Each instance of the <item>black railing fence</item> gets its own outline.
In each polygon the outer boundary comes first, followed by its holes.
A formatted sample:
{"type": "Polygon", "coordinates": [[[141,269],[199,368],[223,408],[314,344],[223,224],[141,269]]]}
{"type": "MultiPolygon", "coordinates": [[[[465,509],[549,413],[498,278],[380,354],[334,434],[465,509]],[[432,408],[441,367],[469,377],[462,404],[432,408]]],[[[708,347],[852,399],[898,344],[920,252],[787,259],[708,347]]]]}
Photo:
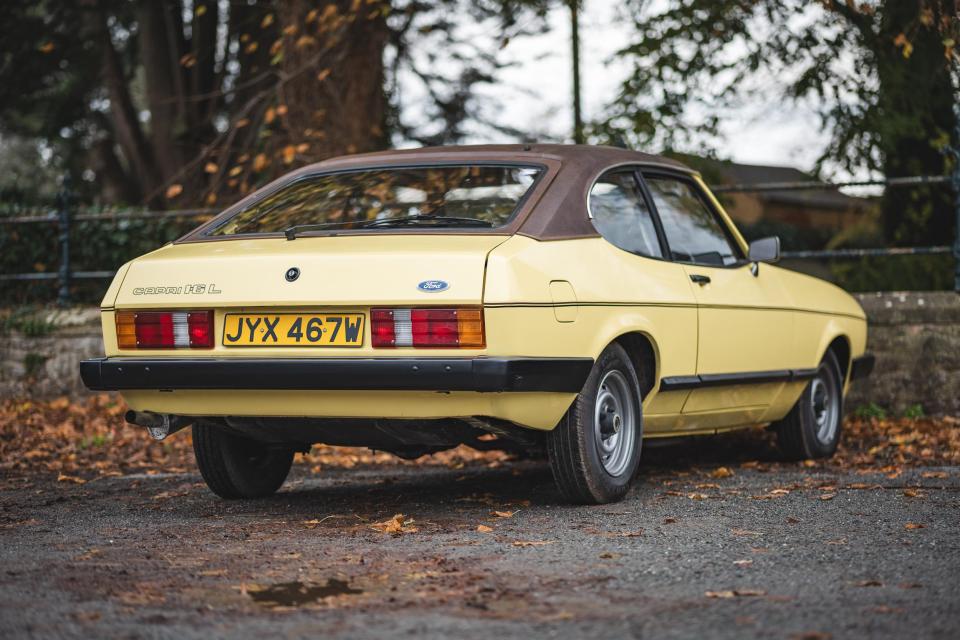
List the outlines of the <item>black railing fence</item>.
{"type": "MultiPolygon", "coordinates": [[[[71,303],[70,283],[74,280],[109,279],[113,277],[115,270],[74,270],[71,259],[71,225],[78,222],[116,223],[133,220],[168,220],[212,217],[218,210],[208,209],[191,209],[164,211],[146,211],[126,209],[101,210],[97,211],[73,206],[69,179],[65,177],[56,208],[40,212],[28,209],[18,215],[0,216],[0,229],[16,225],[48,224],[56,226],[58,231],[59,258],[56,271],[38,271],[0,274],[0,281],[58,281],[58,303],[65,306],[71,303]]],[[[880,186],[886,188],[910,188],[925,185],[952,185],[955,193],[956,234],[952,246],[866,248],[784,251],[782,257],[788,260],[842,260],[879,257],[884,258],[909,255],[948,255],[952,253],[954,257],[954,288],[960,294],[960,157],[958,157],[953,176],[918,176],[839,182],[806,181],[719,185],[711,188],[716,194],[781,191],[815,191],[836,190],[847,187],[880,186]]]]}

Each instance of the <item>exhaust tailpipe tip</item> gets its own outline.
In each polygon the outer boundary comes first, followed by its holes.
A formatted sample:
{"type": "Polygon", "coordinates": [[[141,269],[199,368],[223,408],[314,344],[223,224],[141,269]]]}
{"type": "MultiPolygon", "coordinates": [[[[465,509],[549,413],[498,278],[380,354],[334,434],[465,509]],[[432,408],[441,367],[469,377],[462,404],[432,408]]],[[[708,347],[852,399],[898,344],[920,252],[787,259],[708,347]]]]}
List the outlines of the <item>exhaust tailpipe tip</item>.
{"type": "Polygon", "coordinates": [[[152,438],[158,441],[162,441],[167,437],[191,425],[193,420],[188,417],[170,414],[161,414],[150,412],[143,412],[132,410],[128,410],[125,415],[126,422],[135,425],[145,427],[152,438]]]}

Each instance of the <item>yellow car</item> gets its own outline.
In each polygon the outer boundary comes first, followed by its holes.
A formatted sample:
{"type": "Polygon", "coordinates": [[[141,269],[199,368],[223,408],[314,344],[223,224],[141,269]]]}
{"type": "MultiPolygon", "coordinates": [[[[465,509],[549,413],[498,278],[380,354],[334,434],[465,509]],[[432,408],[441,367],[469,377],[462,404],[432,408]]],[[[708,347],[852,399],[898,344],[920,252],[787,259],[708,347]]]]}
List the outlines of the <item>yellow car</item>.
{"type": "Polygon", "coordinates": [[[419,149],[341,157],[303,168],[261,189],[189,234],[120,268],[101,305],[106,358],[82,362],[82,379],[91,390],[119,390],[131,408],[127,420],[146,427],[158,440],[191,424],[198,467],[210,488],[225,499],[267,496],[283,485],[295,453],[318,443],[369,447],[412,458],[460,445],[546,452],[557,484],[567,499],[591,504],[617,500],[626,493],[639,465],[642,439],[704,434],[772,422],[785,454],[793,458],[830,456],[840,440],[843,396],[851,379],[870,373],[864,312],[852,297],[828,283],[771,265],[779,258],[779,240],[770,237],[747,244],[697,173],[672,160],[616,148],[536,144],[419,149]]]}

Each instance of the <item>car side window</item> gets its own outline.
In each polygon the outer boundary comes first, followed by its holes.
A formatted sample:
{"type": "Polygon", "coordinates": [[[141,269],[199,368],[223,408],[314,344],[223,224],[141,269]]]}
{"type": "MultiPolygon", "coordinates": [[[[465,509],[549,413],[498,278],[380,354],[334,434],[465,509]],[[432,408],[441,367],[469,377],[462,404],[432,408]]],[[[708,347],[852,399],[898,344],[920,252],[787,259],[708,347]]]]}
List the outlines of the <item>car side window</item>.
{"type": "Polygon", "coordinates": [[[598,179],[591,190],[589,197],[589,204],[594,226],[605,239],[619,248],[632,253],[650,257],[662,258],[663,255],[652,216],[632,170],[620,170],[605,174],[598,179]]]}
{"type": "Polygon", "coordinates": [[[659,176],[644,176],[659,216],[673,260],[711,266],[725,266],[737,263],[741,253],[729,237],[712,211],[689,182],[675,178],[659,176]]]}

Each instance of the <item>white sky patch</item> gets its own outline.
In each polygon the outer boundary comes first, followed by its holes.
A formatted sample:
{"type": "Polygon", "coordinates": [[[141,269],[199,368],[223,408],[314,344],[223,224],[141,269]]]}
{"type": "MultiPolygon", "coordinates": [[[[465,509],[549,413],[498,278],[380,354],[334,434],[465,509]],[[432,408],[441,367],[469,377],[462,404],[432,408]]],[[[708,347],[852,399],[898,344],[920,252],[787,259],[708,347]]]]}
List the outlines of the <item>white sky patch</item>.
{"type": "MultiPolygon", "coordinates": [[[[572,135],[572,69],[570,45],[570,15],[564,7],[557,7],[549,16],[550,30],[545,34],[514,39],[501,53],[502,59],[514,64],[500,71],[497,84],[478,87],[487,104],[487,116],[499,123],[529,132],[533,140],[570,142],[572,135]]],[[[721,156],[740,163],[792,166],[809,171],[830,141],[830,134],[823,129],[818,115],[811,105],[799,104],[783,99],[775,78],[756,78],[756,82],[771,87],[736,109],[723,109],[721,132],[726,143],[719,148],[721,156]]],[[[580,16],[582,105],[584,121],[599,117],[606,106],[616,98],[621,83],[630,70],[629,65],[613,57],[615,53],[629,42],[632,28],[620,3],[613,0],[586,0],[580,16]]],[[[471,125],[468,143],[514,142],[498,132],[471,125]]],[[[828,173],[841,180],[853,176],[829,166],[828,173]]],[[[406,103],[414,121],[419,121],[414,101],[406,103]]],[[[867,178],[865,172],[854,177],[867,178]]],[[[654,153],[659,149],[643,149],[654,153]]]]}

